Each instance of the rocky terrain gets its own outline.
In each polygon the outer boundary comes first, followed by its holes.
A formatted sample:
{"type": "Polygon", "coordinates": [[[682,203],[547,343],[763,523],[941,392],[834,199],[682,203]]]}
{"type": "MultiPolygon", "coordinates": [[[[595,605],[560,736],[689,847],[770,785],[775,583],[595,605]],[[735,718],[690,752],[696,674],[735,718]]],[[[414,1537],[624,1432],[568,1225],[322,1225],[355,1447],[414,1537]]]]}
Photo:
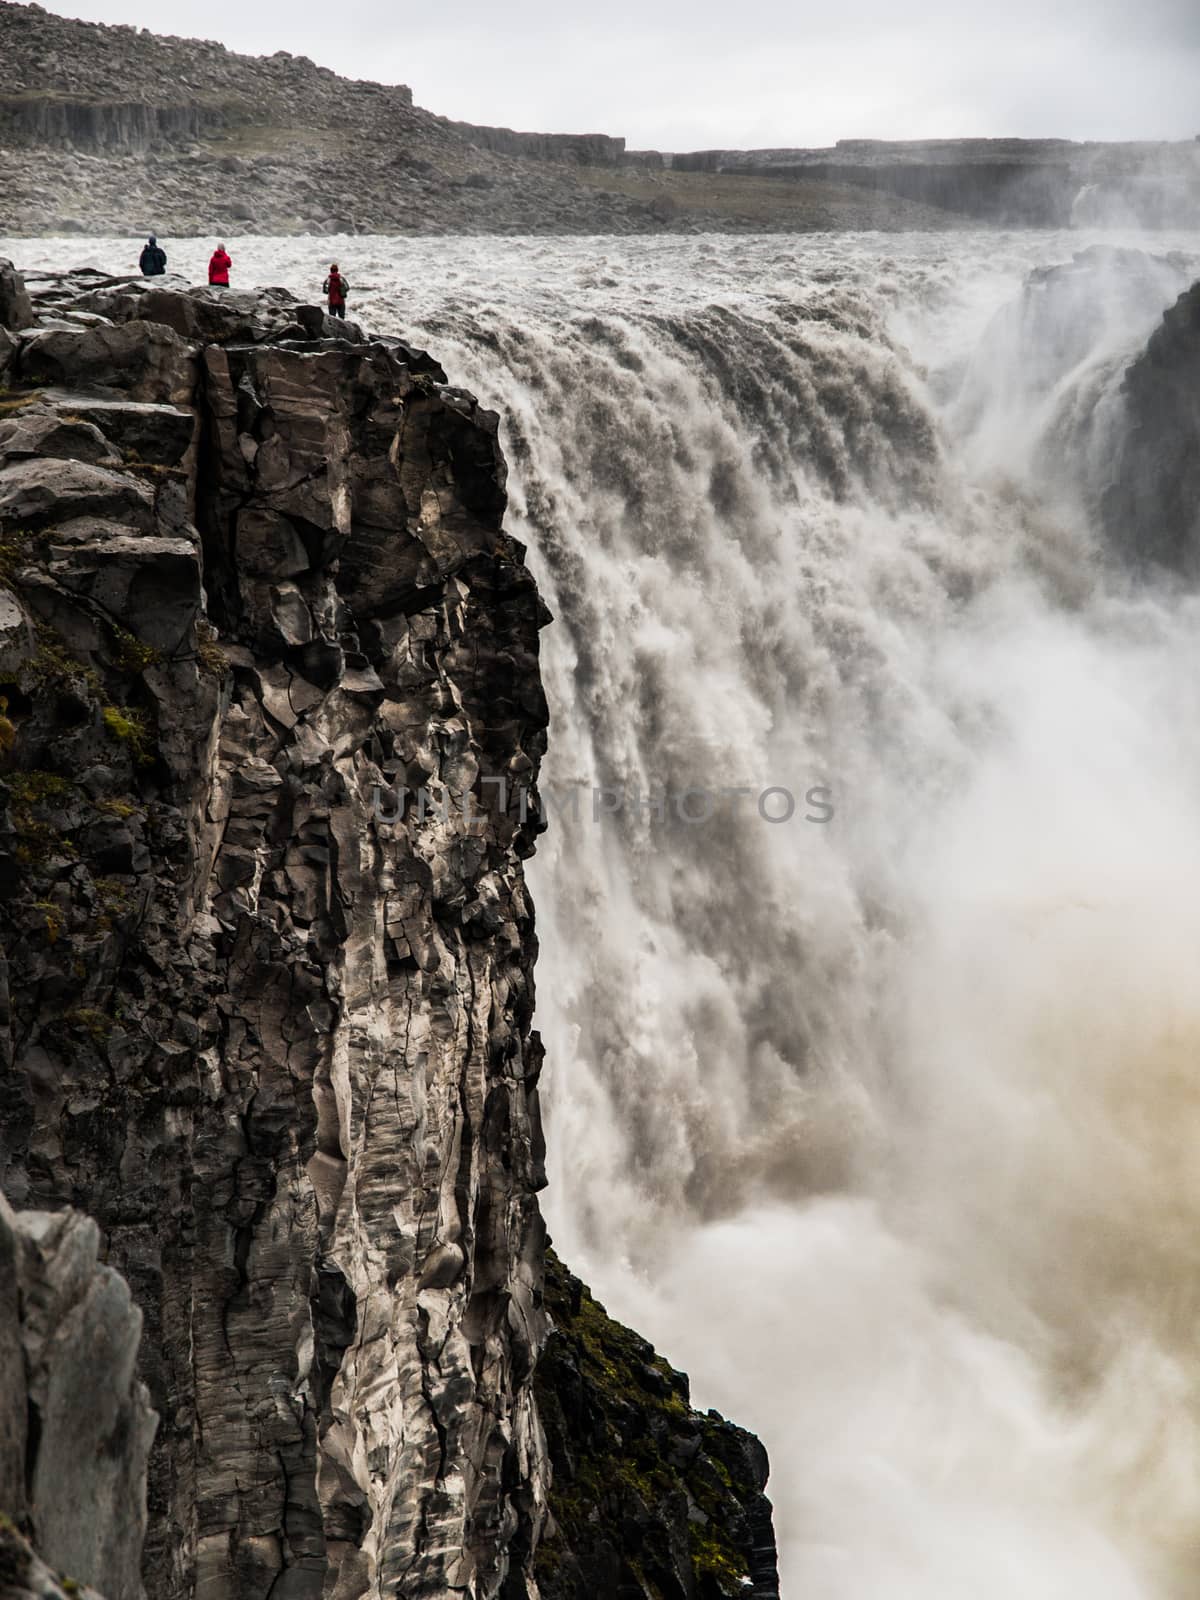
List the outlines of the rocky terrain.
{"type": "Polygon", "coordinates": [[[670,1600],[712,1600],[738,1592],[753,1600],[775,1600],[779,1587],[770,1505],[764,1494],[769,1464],[760,1441],[712,1412],[703,1415],[690,1408],[688,1378],[671,1368],[646,1341],[612,1320],[581,1283],[548,1251],[545,1302],[553,1328],[536,1373],[535,1386],[552,1466],[554,1523],[539,1546],[534,1568],[542,1600],[615,1600],[644,1593],[670,1600]]]}
{"type": "MultiPolygon", "coordinates": [[[[6,262],[0,273],[0,1183],[24,1216],[0,1230],[77,1263],[56,1319],[84,1317],[95,1361],[110,1346],[122,1412],[80,1411],[78,1361],[45,1379],[6,1274],[0,1358],[30,1396],[0,1423],[10,1591],[38,1577],[22,1531],[49,1565],[123,1600],[149,1430],[141,1383],[159,1420],[149,1466],[144,1578],[150,1600],[179,1596],[532,1596],[543,1534],[569,1564],[578,1534],[571,1469],[556,1470],[538,1409],[553,1406],[557,1365],[534,1375],[558,1311],[545,1292],[538,1037],[531,1029],[536,939],[522,868],[539,830],[536,783],[546,724],[537,635],[547,618],[518,546],[503,531],[505,469],[494,415],[446,383],[436,360],[271,290],[257,296],[83,273],[23,281],[6,262]],[[119,1572],[92,1495],[61,1470],[64,1429],[102,1460],[125,1508],[119,1572]]],[[[710,1541],[675,1553],[683,1594],[739,1594],[770,1534],[754,1455],[754,1551],[742,1537],[746,1484],[722,1479],[698,1505],[710,1541]],[[716,1577],[704,1561],[729,1516],[716,1577]]],[[[689,1508],[673,1476],[647,1478],[647,1525],[677,1527],[689,1508]]],[[[600,1448],[597,1418],[565,1399],[555,1448],[600,1448]]],[[[672,1432],[645,1421],[651,1458],[690,1436],[684,1393],[672,1376],[672,1432]]]]}
{"type": "Polygon", "coordinates": [[[712,150],[686,153],[627,150],[620,136],[516,131],[445,119],[414,104],[411,88],[348,80],[286,51],[262,59],[238,55],[215,43],[88,23],[0,0],[0,52],[6,68],[0,99],[0,230],[9,234],[60,233],[193,235],[215,233],[598,233],[941,229],[981,222],[1006,226],[1130,225],[1187,226],[1200,222],[1200,145],[1075,144],[1064,140],[843,141],[829,149],[712,150]]]}
{"type": "Polygon", "coordinates": [[[935,227],[955,224],[945,212],[846,185],[674,174],[659,160],[627,162],[619,137],[527,134],[448,121],[414,105],[408,87],[349,81],[285,51],[263,59],[236,55],[211,42],[161,37],[129,27],[104,27],[0,0],[0,54],[5,70],[0,102],[0,232],[192,235],[202,233],[604,233],[793,230],[833,227],[935,227]]]}

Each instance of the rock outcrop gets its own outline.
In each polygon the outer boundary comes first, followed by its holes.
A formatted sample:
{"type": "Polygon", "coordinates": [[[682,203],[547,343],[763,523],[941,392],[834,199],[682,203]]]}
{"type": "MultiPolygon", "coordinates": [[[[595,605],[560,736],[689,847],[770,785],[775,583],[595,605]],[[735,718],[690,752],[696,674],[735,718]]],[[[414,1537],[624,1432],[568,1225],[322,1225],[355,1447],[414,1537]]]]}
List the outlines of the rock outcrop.
{"type": "Polygon", "coordinates": [[[620,167],[625,158],[625,139],[602,134],[553,134],[517,131],[512,129],[450,120],[447,124],[479,148],[540,161],[572,165],[620,167]]]}
{"type": "Polygon", "coordinates": [[[0,1594],[53,1594],[62,1581],[101,1590],[106,1596],[137,1596],[146,1515],[146,1462],[156,1420],[136,1371],[142,1319],[120,1274],[98,1262],[99,1231],[94,1222],[73,1211],[14,1214],[0,1194],[0,1510],[0,1594]],[[21,1527],[31,1535],[37,1557],[21,1537],[21,1527]]]}
{"type": "Polygon", "coordinates": [[[1159,569],[1195,580],[1200,574],[1200,286],[1197,282],[1167,311],[1144,351],[1125,372],[1120,419],[1121,438],[1113,459],[1113,479],[1102,495],[1102,516],[1111,543],[1124,559],[1145,574],[1159,569]]]}
{"type": "Polygon", "coordinates": [[[687,1377],[669,1366],[646,1341],[614,1321],[583,1284],[548,1252],[545,1301],[554,1327],[537,1372],[536,1387],[552,1465],[551,1524],[536,1554],[535,1569],[542,1600],[717,1600],[729,1597],[777,1600],[779,1589],[771,1507],[764,1494],[768,1471],[767,1454],[757,1439],[713,1413],[691,1410],[687,1377]]]}
{"type": "MultiPolygon", "coordinates": [[[[74,1206],[96,1218],[104,1260],[124,1276],[145,1321],[138,1372],[161,1419],[150,1465],[144,1579],[150,1600],[388,1595],[532,1598],[550,1474],[533,1373],[551,1325],[543,1298],[541,1047],[532,1027],[535,929],[522,869],[539,830],[536,784],[548,717],[538,669],[538,631],[547,619],[518,545],[504,534],[505,476],[496,423],[423,352],[367,335],[278,289],[250,296],[79,272],[22,282],[0,264],[9,368],[0,399],[0,1182],[12,1203],[62,1218],[74,1206]]],[[[595,1418],[562,1404],[557,1439],[586,1423],[583,1457],[599,1449],[595,1418]]],[[[655,1508],[647,1536],[679,1525],[655,1508]]],[[[648,1423],[649,1450],[677,1440],[648,1423]]],[[[127,1572],[106,1600],[134,1596],[127,1572]]],[[[79,1435],[110,1426],[99,1411],[79,1435]]],[[[11,1565],[35,1573],[14,1543],[11,1565]]]]}

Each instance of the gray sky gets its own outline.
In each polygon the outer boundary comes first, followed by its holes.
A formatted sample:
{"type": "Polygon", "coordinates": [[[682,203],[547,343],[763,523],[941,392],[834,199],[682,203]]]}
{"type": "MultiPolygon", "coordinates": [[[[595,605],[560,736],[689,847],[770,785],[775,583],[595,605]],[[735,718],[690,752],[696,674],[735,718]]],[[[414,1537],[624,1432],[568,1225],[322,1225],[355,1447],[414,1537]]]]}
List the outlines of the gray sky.
{"type": "Polygon", "coordinates": [[[567,0],[453,0],[448,4],[386,0],[255,0],[252,5],[214,7],[209,0],[57,0],[49,9],[100,21],[135,23],[162,32],[217,38],[232,48],[258,54],[286,48],[349,75],[411,84],[417,102],[443,114],[528,129],[624,134],[633,148],[691,149],[712,146],[821,145],[843,137],[912,137],[1010,134],[1083,138],[1189,138],[1200,133],[1200,0],[1011,0],[1007,6],[947,0],[739,0],[615,0],[580,11],[567,0]]]}

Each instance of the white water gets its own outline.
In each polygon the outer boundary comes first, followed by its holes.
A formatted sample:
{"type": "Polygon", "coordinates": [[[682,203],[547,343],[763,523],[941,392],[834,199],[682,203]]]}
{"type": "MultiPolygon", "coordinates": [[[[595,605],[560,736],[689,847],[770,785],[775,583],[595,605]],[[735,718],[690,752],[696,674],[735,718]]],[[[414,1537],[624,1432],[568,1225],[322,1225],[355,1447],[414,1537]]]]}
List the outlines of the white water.
{"type": "MultiPolygon", "coordinates": [[[[338,241],[363,320],[429,344],[452,377],[505,411],[511,516],[558,621],[542,638],[553,725],[549,785],[832,787],[836,820],[771,826],[753,812],[694,828],[631,817],[553,826],[532,868],[541,934],[539,1021],[547,1041],[552,1181],[546,1206],[559,1250],[609,1304],[691,1372],[696,1396],[757,1430],[768,1444],[788,1600],[1181,1600],[1196,1594],[1200,1549],[1200,605],[1188,596],[1134,590],[1106,563],[1085,509],[1120,421],[1120,367],[1200,266],[1200,239],[1142,241],[1168,264],[1121,256],[1027,302],[1021,288],[1031,267],[1069,259],[1080,237],[338,241]]],[[[244,282],[319,282],[328,253],[310,240],[229,241],[244,282]]],[[[124,259],[115,245],[0,242],[22,264],[124,259]]],[[[172,262],[198,274],[200,248],[172,262]]]]}

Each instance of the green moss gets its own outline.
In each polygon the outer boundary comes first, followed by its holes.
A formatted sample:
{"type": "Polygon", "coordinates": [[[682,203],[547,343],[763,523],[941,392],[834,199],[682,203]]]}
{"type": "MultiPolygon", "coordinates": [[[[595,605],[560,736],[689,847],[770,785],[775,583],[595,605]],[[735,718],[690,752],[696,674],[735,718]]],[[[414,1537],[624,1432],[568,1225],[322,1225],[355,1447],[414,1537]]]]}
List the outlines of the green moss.
{"type": "Polygon", "coordinates": [[[62,909],[52,902],[42,900],[34,902],[34,909],[38,911],[43,915],[45,922],[45,934],[47,942],[51,945],[55,945],[65,929],[65,921],[62,909]]]}
{"type": "Polygon", "coordinates": [[[10,773],[4,780],[13,798],[14,807],[24,809],[47,801],[65,799],[71,792],[74,785],[59,775],[48,771],[36,770],[10,773]]]}
{"type": "Polygon", "coordinates": [[[96,925],[102,930],[107,931],[130,914],[135,906],[129,886],[118,878],[99,878],[94,881],[94,889],[100,909],[96,925]]]}
{"type": "Polygon", "coordinates": [[[113,625],[111,630],[114,637],[114,663],[121,671],[138,676],[151,666],[158,664],[162,661],[162,653],[158,649],[143,642],[121,627],[113,625]]]}
{"type": "Polygon", "coordinates": [[[39,647],[36,654],[25,670],[35,685],[73,687],[99,698],[103,689],[99,675],[93,668],[86,666],[70,654],[61,635],[48,624],[41,623],[36,626],[39,647]]]}
{"type": "Polygon", "coordinates": [[[196,650],[198,666],[203,673],[221,680],[228,674],[230,667],[229,659],[217,644],[217,635],[210,623],[203,619],[196,621],[195,630],[197,643],[196,650]]]}
{"type": "Polygon", "coordinates": [[[107,1040],[113,1030],[113,1019],[105,1013],[95,1008],[79,1008],[67,1014],[62,1021],[69,1030],[84,1032],[97,1044],[107,1040]]]}
{"type": "Polygon", "coordinates": [[[129,746],[137,764],[145,764],[153,759],[151,741],[144,714],[134,709],[110,704],[102,706],[102,719],[107,730],[114,739],[129,746]]]}
{"type": "Polygon", "coordinates": [[[6,530],[0,538],[0,582],[13,587],[16,572],[28,564],[35,558],[37,542],[44,539],[46,530],[37,531],[26,528],[6,530]]]}
{"type": "Polygon", "coordinates": [[[758,1492],[755,1484],[738,1487],[719,1458],[728,1424],[693,1412],[687,1401],[686,1380],[638,1336],[609,1317],[604,1307],[548,1251],[545,1299],[556,1329],[534,1379],[555,1472],[548,1502],[558,1530],[539,1544],[533,1570],[550,1598],[572,1593],[603,1545],[618,1552],[627,1573],[649,1600],[681,1582],[678,1574],[666,1579],[683,1551],[690,1560],[697,1595],[739,1597],[748,1573],[748,1553],[739,1547],[743,1505],[758,1492]],[[683,1502],[703,1512],[706,1521],[682,1520],[683,1502]],[[569,1425],[556,1388],[558,1383],[575,1422],[569,1425]],[[641,1530],[633,1542],[622,1531],[629,1523],[641,1530]]]}
{"type": "Polygon", "coordinates": [[[689,1408],[682,1396],[683,1380],[663,1358],[652,1353],[647,1357],[645,1344],[639,1336],[609,1317],[603,1305],[595,1300],[585,1285],[582,1289],[578,1310],[572,1315],[571,1332],[581,1341],[589,1365],[613,1394],[640,1409],[650,1409],[680,1420],[689,1416],[689,1408]],[[645,1365],[659,1374],[670,1394],[652,1394],[636,1375],[645,1365]]]}
{"type": "Polygon", "coordinates": [[[742,1580],[748,1575],[745,1561],[730,1545],[711,1521],[699,1529],[693,1523],[691,1531],[693,1564],[697,1575],[706,1575],[715,1580],[726,1593],[737,1594],[743,1586],[742,1580]]]}
{"type": "Polygon", "coordinates": [[[12,825],[17,841],[16,856],[26,866],[40,865],[55,856],[75,856],[77,852],[72,841],[56,824],[37,814],[40,808],[63,802],[72,794],[74,786],[58,775],[47,771],[33,770],[6,774],[4,781],[8,790],[12,825]]]}
{"type": "Polygon", "coordinates": [[[96,810],[104,814],[125,820],[139,813],[139,807],[135,804],[119,797],[103,799],[96,804],[96,810]]]}

